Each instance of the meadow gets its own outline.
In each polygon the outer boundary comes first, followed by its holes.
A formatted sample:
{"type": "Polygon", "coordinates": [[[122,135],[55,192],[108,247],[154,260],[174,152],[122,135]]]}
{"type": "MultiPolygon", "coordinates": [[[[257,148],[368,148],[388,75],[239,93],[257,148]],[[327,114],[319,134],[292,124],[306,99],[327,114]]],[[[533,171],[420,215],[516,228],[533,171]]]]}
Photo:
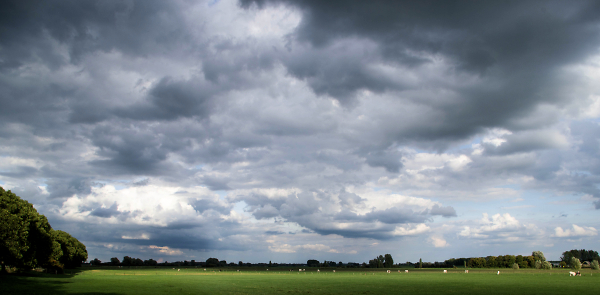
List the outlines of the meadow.
{"type": "Polygon", "coordinates": [[[385,269],[336,269],[335,273],[330,269],[324,268],[318,274],[315,269],[306,269],[306,272],[291,272],[286,269],[257,270],[240,268],[239,272],[235,269],[224,269],[223,273],[216,269],[186,268],[173,269],[169,268],[133,268],[129,269],[109,268],[81,268],[62,275],[46,274],[42,273],[12,274],[0,276],[0,289],[2,294],[104,294],[108,295],[127,294],[142,294],[146,295],[159,294],[478,294],[593,294],[600,291],[600,272],[587,269],[582,271],[582,277],[569,277],[567,269],[540,270],[528,269],[515,270],[509,269],[499,269],[500,275],[496,275],[497,269],[470,269],[468,274],[462,269],[448,269],[448,274],[439,269],[410,269],[409,274],[394,268],[389,275],[385,269]]]}

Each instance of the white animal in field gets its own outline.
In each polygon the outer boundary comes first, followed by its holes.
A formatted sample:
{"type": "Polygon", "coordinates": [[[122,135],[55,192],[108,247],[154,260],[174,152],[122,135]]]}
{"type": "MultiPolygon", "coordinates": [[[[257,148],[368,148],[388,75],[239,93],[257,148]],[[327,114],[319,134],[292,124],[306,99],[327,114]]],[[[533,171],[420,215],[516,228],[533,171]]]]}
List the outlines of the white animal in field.
{"type": "Polygon", "coordinates": [[[465,273],[469,273],[469,270],[465,270],[465,273]]]}
{"type": "Polygon", "coordinates": [[[402,271],[398,270],[398,274],[399,273],[402,271]]]}
{"type": "Polygon", "coordinates": [[[176,270],[179,272],[180,270],[181,269],[176,270]]]}
{"type": "Polygon", "coordinates": [[[576,276],[576,273],[574,272],[569,272],[569,275],[572,276],[576,276]]]}
{"type": "Polygon", "coordinates": [[[443,270],[443,273],[447,273],[447,270],[443,270]]]}
{"type": "Polygon", "coordinates": [[[305,269],[304,269],[301,271],[305,271],[305,269]]]}
{"type": "Polygon", "coordinates": [[[320,272],[319,268],[317,271],[318,272],[320,272]]]}
{"type": "Polygon", "coordinates": [[[408,273],[410,271],[406,270],[405,269],[405,273],[408,273]]]}
{"type": "Polygon", "coordinates": [[[389,270],[387,270],[387,273],[391,273],[391,271],[389,270]]]}
{"type": "Polygon", "coordinates": [[[500,271],[498,271],[497,274],[498,276],[500,273],[500,271]]]}
{"type": "Polygon", "coordinates": [[[333,270],[333,274],[334,273],[337,271],[333,270]]]}

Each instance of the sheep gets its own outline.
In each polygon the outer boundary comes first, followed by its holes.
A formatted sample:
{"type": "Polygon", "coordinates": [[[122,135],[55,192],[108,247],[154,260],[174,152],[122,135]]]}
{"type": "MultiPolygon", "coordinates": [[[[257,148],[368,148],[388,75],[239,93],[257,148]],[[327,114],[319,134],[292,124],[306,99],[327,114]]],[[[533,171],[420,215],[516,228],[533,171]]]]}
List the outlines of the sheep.
{"type": "Polygon", "coordinates": [[[498,276],[500,273],[500,271],[498,271],[497,274],[498,276]]]}
{"type": "Polygon", "coordinates": [[[333,270],[333,274],[334,273],[337,271],[333,270]]]}
{"type": "Polygon", "coordinates": [[[443,270],[443,273],[447,273],[447,270],[443,270]]]}
{"type": "Polygon", "coordinates": [[[391,271],[389,270],[387,270],[387,273],[391,273],[391,271]]]}
{"type": "Polygon", "coordinates": [[[317,271],[318,272],[320,272],[319,268],[317,271]]]}
{"type": "Polygon", "coordinates": [[[180,270],[181,269],[176,270],[179,272],[180,270]]]}
{"type": "Polygon", "coordinates": [[[465,273],[469,273],[469,270],[465,270],[465,273]]]}
{"type": "Polygon", "coordinates": [[[569,272],[569,275],[572,276],[576,276],[576,273],[574,272],[569,272]]]}
{"type": "Polygon", "coordinates": [[[405,273],[408,273],[410,271],[406,270],[405,269],[405,273]]]}

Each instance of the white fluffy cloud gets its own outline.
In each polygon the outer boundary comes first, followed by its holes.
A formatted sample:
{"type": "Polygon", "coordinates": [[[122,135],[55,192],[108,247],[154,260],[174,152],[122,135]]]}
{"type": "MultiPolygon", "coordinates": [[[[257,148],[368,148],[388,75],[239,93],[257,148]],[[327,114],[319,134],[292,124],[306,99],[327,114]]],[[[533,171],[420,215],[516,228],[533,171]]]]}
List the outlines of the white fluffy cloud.
{"type": "Polygon", "coordinates": [[[553,236],[556,237],[560,238],[569,237],[584,237],[597,236],[598,232],[596,228],[592,227],[587,227],[583,226],[583,227],[573,224],[571,229],[567,228],[564,231],[562,227],[556,227],[554,232],[555,232],[553,236]]]}

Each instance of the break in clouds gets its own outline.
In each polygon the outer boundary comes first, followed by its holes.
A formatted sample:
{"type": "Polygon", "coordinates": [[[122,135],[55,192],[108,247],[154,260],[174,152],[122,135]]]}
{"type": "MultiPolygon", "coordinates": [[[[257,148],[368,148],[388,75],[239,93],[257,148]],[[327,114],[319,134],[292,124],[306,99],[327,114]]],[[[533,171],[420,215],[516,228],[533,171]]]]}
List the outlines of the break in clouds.
{"type": "Polygon", "coordinates": [[[432,261],[460,257],[530,253],[539,249],[552,258],[569,249],[592,248],[598,243],[600,152],[600,4],[593,1],[460,2],[436,1],[219,1],[4,1],[0,13],[0,185],[34,204],[57,229],[66,230],[86,245],[92,259],[129,256],[167,260],[215,258],[247,262],[293,262],[311,259],[362,262],[382,253],[390,253],[400,261],[432,261]]]}

